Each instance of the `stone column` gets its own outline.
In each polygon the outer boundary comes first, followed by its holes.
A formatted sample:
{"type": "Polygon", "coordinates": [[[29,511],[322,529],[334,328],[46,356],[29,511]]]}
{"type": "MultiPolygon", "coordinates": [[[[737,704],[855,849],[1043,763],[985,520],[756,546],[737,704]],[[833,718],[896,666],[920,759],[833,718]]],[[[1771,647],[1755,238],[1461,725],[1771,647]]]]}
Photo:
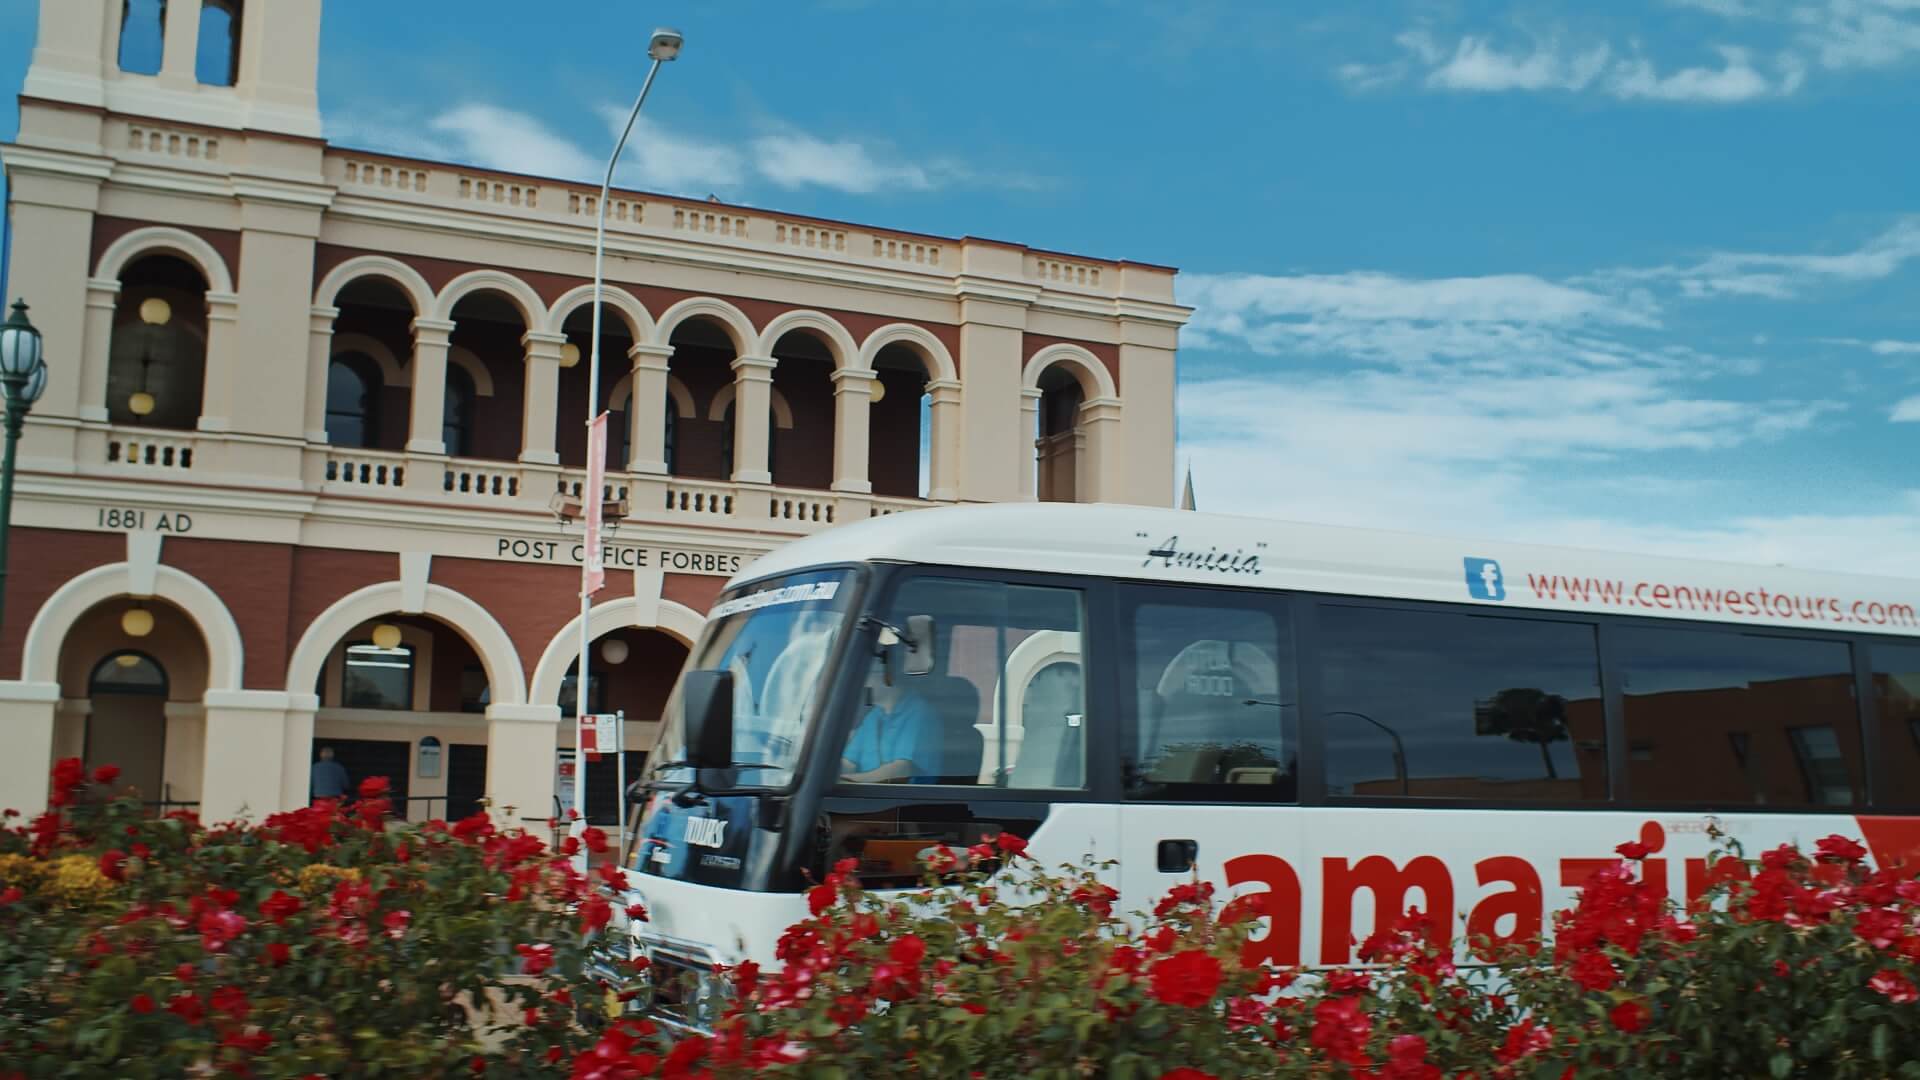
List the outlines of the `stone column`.
{"type": "Polygon", "coordinates": [[[838,369],[831,374],[835,395],[835,432],[832,491],[853,494],[869,494],[873,491],[869,471],[872,388],[877,380],[874,372],[864,369],[838,369]]]}
{"type": "Polygon", "coordinates": [[[520,825],[523,817],[545,820],[555,814],[554,802],[560,708],[556,705],[496,704],[487,706],[488,740],[486,794],[494,820],[501,825],[520,825]]]}
{"type": "Polygon", "coordinates": [[[209,291],[205,295],[207,307],[207,332],[201,413],[197,426],[200,431],[225,432],[231,429],[234,407],[235,384],[239,377],[238,336],[239,294],[209,291]]]}
{"type": "Polygon", "coordinates": [[[0,735],[7,752],[0,755],[0,807],[15,809],[30,818],[46,808],[49,791],[49,775],[53,760],[56,711],[60,702],[60,689],[57,683],[0,681],[0,735]]]}
{"type": "Polygon", "coordinates": [[[311,309],[308,363],[304,417],[305,438],[310,442],[323,443],[327,441],[325,425],[328,382],[334,321],[340,311],[337,307],[316,305],[311,309]]]}
{"type": "Polygon", "coordinates": [[[673,351],[672,346],[636,344],[627,351],[632,364],[629,406],[629,460],[626,466],[631,473],[662,476],[666,474],[664,413],[668,397],[669,360],[673,351]]]}
{"type": "Polygon", "coordinates": [[[163,83],[186,87],[197,85],[196,64],[201,4],[177,2],[164,7],[162,64],[158,79],[163,83]]]}
{"type": "Polygon", "coordinates": [[[1081,405],[1076,431],[1076,502],[1128,502],[1126,446],[1123,441],[1123,426],[1121,422],[1121,402],[1116,398],[1095,398],[1081,405]]]}
{"type": "Polygon", "coordinates": [[[109,415],[106,399],[115,315],[121,286],[117,280],[93,278],[88,280],[83,342],[78,375],[78,416],[81,420],[105,422],[109,415]]]}
{"type": "Polygon", "coordinates": [[[771,393],[772,373],[778,361],[768,357],[740,356],[733,361],[732,367],[736,374],[736,390],[734,406],[735,439],[733,480],[738,483],[771,484],[768,438],[771,413],[771,393]]]}
{"type": "Polygon", "coordinates": [[[959,496],[958,467],[960,456],[962,384],[954,380],[933,380],[926,384],[926,392],[931,396],[929,423],[929,487],[926,497],[934,501],[956,501],[959,496]]]}
{"type": "MultiPolygon", "coordinates": [[[[1025,473],[1028,435],[1009,440],[1006,430],[1017,420],[1024,355],[1025,306],[992,299],[966,297],[961,301],[960,365],[965,377],[960,438],[956,441],[964,455],[956,474],[960,496],[968,501],[1001,502],[1014,499],[1018,490],[1016,477],[1025,473]]],[[[1016,260],[1010,273],[1019,274],[1016,260]]]]}
{"type": "Polygon", "coordinates": [[[1043,392],[1036,388],[1026,388],[1021,390],[1020,418],[1017,442],[1021,449],[1022,457],[1018,470],[1020,498],[1032,502],[1039,496],[1036,490],[1039,448],[1038,418],[1043,392]]]}
{"type": "Polygon", "coordinates": [[[450,334],[455,324],[451,321],[416,317],[412,322],[414,346],[411,368],[410,428],[405,448],[408,453],[445,454],[446,449],[443,437],[446,379],[450,334]]]}
{"type": "Polygon", "coordinates": [[[522,448],[518,461],[527,464],[558,464],[559,459],[556,448],[556,429],[561,351],[568,339],[562,334],[528,330],[521,339],[526,350],[524,375],[522,448]]]}
{"type": "Polygon", "coordinates": [[[209,823],[243,818],[255,821],[292,806],[283,785],[286,746],[286,719],[291,696],[283,691],[239,690],[209,690],[205,696],[206,709],[205,742],[200,818],[209,823]]]}
{"type": "Polygon", "coordinates": [[[1178,484],[1173,465],[1175,454],[1175,404],[1176,330],[1171,326],[1124,321],[1119,354],[1121,396],[1126,403],[1125,452],[1129,460],[1127,489],[1110,495],[1113,500],[1163,507],[1174,506],[1178,484]]]}
{"type": "MultiPolygon", "coordinates": [[[[284,740],[280,774],[280,784],[284,801],[290,807],[305,806],[311,801],[311,769],[314,720],[319,706],[319,696],[309,693],[289,693],[284,730],[284,740]]],[[[404,816],[407,808],[402,806],[395,808],[404,816]]]]}

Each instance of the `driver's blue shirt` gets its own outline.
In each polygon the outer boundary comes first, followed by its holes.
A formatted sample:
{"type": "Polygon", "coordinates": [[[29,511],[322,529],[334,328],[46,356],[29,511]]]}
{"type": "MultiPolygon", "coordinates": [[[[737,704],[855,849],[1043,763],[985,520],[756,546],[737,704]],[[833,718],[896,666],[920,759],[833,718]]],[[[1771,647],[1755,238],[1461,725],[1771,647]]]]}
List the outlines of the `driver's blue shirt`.
{"type": "Polygon", "coordinates": [[[876,705],[866,712],[850,738],[845,755],[857,773],[870,771],[895,760],[905,759],[913,766],[909,779],[935,778],[942,775],[941,744],[937,718],[924,699],[915,694],[905,693],[896,703],[891,713],[876,705]]]}

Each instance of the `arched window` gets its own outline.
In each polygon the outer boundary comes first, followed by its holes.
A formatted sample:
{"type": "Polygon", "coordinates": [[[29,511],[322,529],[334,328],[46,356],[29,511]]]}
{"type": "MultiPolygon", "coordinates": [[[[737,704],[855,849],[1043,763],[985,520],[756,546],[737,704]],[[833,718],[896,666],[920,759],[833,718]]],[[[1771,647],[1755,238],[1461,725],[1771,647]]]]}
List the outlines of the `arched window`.
{"type": "Polygon", "coordinates": [[[237,84],[242,4],[241,0],[202,0],[195,67],[197,81],[203,84],[219,86],[233,86],[237,84]]]}
{"type": "Polygon", "coordinates": [[[376,446],[378,442],[378,392],[380,381],[378,370],[370,359],[359,353],[344,353],[333,358],[329,364],[327,389],[326,430],[329,443],[338,446],[364,448],[376,446]]]}
{"type": "Polygon", "coordinates": [[[144,75],[158,75],[161,69],[164,50],[164,32],[166,0],[122,0],[122,23],[119,43],[118,64],[122,72],[144,75]]]}
{"type": "Polygon", "coordinates": [[[477,406],[477,392],[471,375],[459,366],[448,366],[443,410],[443,437],[446,453],[452,456],[471,456],[475,414],[477,406]]]}
{"type": "Polygon", "coordinates": [[[105,693],[165,697],[168,691],[168,681],[164,671],[154,659],[144,653],[132,651],[119,651],[104,658],[95,667],[89,678],[89,697],[105,693]]]}

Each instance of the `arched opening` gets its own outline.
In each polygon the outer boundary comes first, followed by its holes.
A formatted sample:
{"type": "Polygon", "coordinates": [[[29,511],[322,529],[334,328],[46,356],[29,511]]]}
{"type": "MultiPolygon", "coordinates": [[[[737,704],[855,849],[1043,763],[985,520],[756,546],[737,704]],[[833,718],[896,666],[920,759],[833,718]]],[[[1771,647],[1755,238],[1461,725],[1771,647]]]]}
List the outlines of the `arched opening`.
{"type": "MultiPolygon", "coordinates": [[[[618,401],[611,396],[633,367],[628,353],[634,342],[626,321],[616,309],[606,305],[601,313],[599,401],[595,412],[609,409],[607,471],[625,471],[630,428],[628,393],[623,393],[618,401]]],[[[563,323],[563,333],[578,352],[576,363],[561,370],[559,392],[558,452],[563,466],[582,467],[585,463],[586,436],[583,407],[588,393],[593,313],[591,304],[576,308],[563,323]]]]}
{"type": "Polygon", "coordinates": [[[773,372],[773,390],[784,398],[791,417],[791,430],[784,431],[769,417],[769,467],[774,485],[825,490],[832,486],[835,408],[832,374],[835,366],[832,352],[821,336],[811,330],[795,329],[782,335],[771,350],[778,363],[773,372]]]}
{"type": "Polygon", "coordinates": [[[1036,496],[1039,501],[1075,502],[1080,493],[1082,464],[1086,456],[1085,438],[1078,417],[1086,398],[1084,387],[1067,366],[1056,363],[1041,374],[1038,385],[1041,391],[1035,447],[1036,496]]]}
{"type": "Polygon", "coordinates": [[[717,320],[695,316],[674,327],[670,340],[674,352],[668,361],[670,376],[684,384],[694,403],[694,415],[675,418],[667,445],[667,458],[671,475],[717,480],[731,479],[733,465],[732,427],[724,421],[707,418],[707,405],[734,382],[732,365],[738,354],[724,327],[717,320]]]}
{"type": "Polygon", "coordinates": [[[123,73],[144,75],[159,75],[163,61],[166,0],[122,0],[120,37],[118,44],[118,66],[123,73]]]}
{"type": "Polygon", "coordinates": [[[314,689],[321,702],[313,726],[314,797],[351,792],[368,777],[387,777],[396,814],[412,821],[449,820],[471,814],[485,793],[488,732],[483,715],[491,697],[486,669],[474,647],[456,628],[433,617],[393,614],[366,621],[348,631],[330,650],[314,689]],[[325,750],[341,770],[318,765],[325,750]]]}
{"type": "Polygon", "coordinates": [[[412,321],[416,314],[408,293],[388,278],[370,275],[355,279],[340,289],[332,302],[339,312],[333,323],[332,352],[328,373],[327,430],[331,445],[394,451],[401,450],[409,436],[408,425],[410,398],[405,377],[412,352],[412,321]],[[350,396],[355,381],[366,384],[364,414],[371,419],[354,442],[335,435],[336,379],[340,382],[343,435],[352,427],[346,415],[355,411],[350,396]],[[343,357],[347,362],[346,370],[340,370],[343,357]]]}
{"type": "Polygon", "coordinates": [[[523,411],[526,389],[526,346],[522,343],[529,326],[516,303],[500,292],[483,289],[463,296],[450,312],[455,325],[449,339],[452,346],[468,350],[487,374],[495,389],[491,397],[474,397],[468,448],[462,456],[495,461],[517,461],[522,449],[523,411]]]}
{"type": "Polygon", "coordinates": [[[342,447],[369,448],[380,446],[382,426],[380,404],[382,382],[380,370],[371,358],[362,353],[348,352],[334,355],[329,364],[326,409],[326,431],[329,444],[342,447]]]}
{"type": "MultiPolygon", "coordinates": [[[[625,739],[627,784],[640,779],[647,753],[657,735],[661,713],[688,654],[687,646],[661,630],[642,628],[620,628],[599,636],[592,644],[588,694],[589,712],[600,714],[623,712],[626,718],[625,739]]],[[[617,763],[611,754],[603,754],[600,761],[586,764],[586,816],[593,824],[612,826],[619,812],[617,763]]],[[[561,682],[556,702],[561,708],[560,765],[571,763],[576,727],[574,723],[578,665],[577,655],[561,682]]]]}
{"type": "Polygon", "coordinates": [[[199,804],[203,767],[208,651],[200,627],[181,609],[163,600],[117,597],[97,603],[75,621],[62,641],[58,666],[62,704],[56,723],[54,757],[81,757],[90,771],[107,764],[119,768],[113,793],[131,795],[155,811],[199,804]]]}
{"type": "Polygon", "coordinates": [[[875,495],[894,497],[926,497],[930,481],[931,398],[927,391],[931,368],[921,353],[912,346],[896,343],[881,349],[872,362],[876,376],[869,433],[869,476],[875,495]]]}
{"type": "Polygon", "coordinates": [[[202,84],[220,86],[235,86],[238,80],[242,0],[202,0],[195,63],[196,80],[202,84]]]}
{"type": "Polygon", "coordinates": [[[112,423],[182,430],[194,430],[201,412],[206,358],[207,331],[206,280],[194,265],[174,255],[156,254],[134,260],[122,270],[110,348],[106,407],[112,423]]]}

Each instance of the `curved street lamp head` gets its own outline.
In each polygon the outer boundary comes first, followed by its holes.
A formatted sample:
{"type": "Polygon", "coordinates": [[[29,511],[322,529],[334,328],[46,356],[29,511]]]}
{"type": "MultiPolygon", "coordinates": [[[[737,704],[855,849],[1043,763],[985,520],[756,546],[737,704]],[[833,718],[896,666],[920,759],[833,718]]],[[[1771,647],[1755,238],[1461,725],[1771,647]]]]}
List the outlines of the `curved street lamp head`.
{"type": "Polygon", "coordinates": [[[684,43],[684,37],[679,31],[669,28],[656,28],[651,36],[647,54],[653,61],[670,61],[675,60],[684,43]]]}
{"type": "Polygon", "coordinates": [[[10,315],[0,327],[0,374],[24,379],[30,377],[41,361],[42,338],[40,333],[27,318],[27,304],[16,299],[10,315]]]}

